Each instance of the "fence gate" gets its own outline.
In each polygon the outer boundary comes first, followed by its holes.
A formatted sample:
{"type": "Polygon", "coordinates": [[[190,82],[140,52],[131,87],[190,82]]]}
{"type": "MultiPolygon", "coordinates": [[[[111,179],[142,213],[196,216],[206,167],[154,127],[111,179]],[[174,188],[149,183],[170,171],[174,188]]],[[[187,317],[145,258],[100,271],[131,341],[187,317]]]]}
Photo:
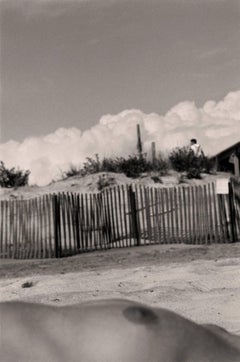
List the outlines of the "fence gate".
{"type": "Polygon", "coordinates": [[[214,184],[191,187],[187,186],[171,188],[161,188],[139,187],[137,193],[137,203],[139,206],[138,210],[139,216],[140,233],[143,244],[168,243],[183,243],[200,244],[214,242],[223,242],[222,228],[220,222],[218,201],[217,201],[214,184]]]}

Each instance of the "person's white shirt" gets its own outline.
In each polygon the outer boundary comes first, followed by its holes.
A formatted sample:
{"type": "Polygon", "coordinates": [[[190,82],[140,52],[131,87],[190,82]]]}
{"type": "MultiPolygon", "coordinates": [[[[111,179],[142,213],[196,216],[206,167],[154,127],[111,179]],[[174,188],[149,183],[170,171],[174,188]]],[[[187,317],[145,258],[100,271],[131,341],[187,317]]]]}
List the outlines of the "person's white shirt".
{"type": "Polygon", "coordinates": [[[195,144],[191,144],[190,149],[193,151],[194,155],[194,156],[199,157],[202,155],[203,155],[203,151],[200,145],[196,143],[195,144]]]}

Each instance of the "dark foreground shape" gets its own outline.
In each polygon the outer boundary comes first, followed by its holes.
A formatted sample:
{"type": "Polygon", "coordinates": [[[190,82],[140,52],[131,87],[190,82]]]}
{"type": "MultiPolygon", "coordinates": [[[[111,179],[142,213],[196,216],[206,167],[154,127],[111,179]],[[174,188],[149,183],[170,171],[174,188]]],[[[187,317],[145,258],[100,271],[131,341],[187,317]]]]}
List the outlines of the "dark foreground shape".
{"type": "Polygon", "coordinates": [[[65,307],[54,307],[50,306],[17,302],[0,303],[1,342],[0,347],[0,362],[7,362],[133,362],[240,362],[240,337],[232,335],[223,329],[216,326],[206,325],[199,325],[165,309],[153,308],[126,300],[106,300],[65,307]]]}

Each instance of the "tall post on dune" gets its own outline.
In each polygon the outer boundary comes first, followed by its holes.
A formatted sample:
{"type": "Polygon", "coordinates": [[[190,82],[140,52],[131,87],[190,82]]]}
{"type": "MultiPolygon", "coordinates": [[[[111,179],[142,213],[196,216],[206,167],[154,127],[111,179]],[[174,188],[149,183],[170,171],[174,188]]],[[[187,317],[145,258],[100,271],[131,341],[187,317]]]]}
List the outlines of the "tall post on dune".
{"type": "Polygon", "coordinates": [[[155,165],[156,163],[156,146],[155,142],[152,142],[151,146],[152,152],[152,164],[155,165]]]}
{"type": "Polygon", "coordinates": [[[142,146],[141,135],[140,126],[141,125],[137,124],[137,149],[139,157],[140,158],[142,158],[143,154],[142,153],[142,146]]]}

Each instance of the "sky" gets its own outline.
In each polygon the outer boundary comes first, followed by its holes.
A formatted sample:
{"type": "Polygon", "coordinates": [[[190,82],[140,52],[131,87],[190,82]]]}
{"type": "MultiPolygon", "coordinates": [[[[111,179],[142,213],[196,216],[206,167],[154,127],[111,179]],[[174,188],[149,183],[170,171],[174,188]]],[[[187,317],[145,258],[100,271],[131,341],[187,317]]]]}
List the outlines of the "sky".
{"type": "Polygon", "coordinates": [[[213,154],[240,140],[240,0],[0,0],[0,80],[1,84],[0,115],[0,159],[10,166],[24,167],[31,170],[31,182],[39,184],[50,182],[60,170],[66,169],[70,163],[78,163],[97,152],[101,155],[126,155],[136,150],[136,124],[140,123],[144,147],[147,152],[152,141],[156,141],[157,150],[184,145],[193,137],[197,137],[206,153],[213,154]]]}

